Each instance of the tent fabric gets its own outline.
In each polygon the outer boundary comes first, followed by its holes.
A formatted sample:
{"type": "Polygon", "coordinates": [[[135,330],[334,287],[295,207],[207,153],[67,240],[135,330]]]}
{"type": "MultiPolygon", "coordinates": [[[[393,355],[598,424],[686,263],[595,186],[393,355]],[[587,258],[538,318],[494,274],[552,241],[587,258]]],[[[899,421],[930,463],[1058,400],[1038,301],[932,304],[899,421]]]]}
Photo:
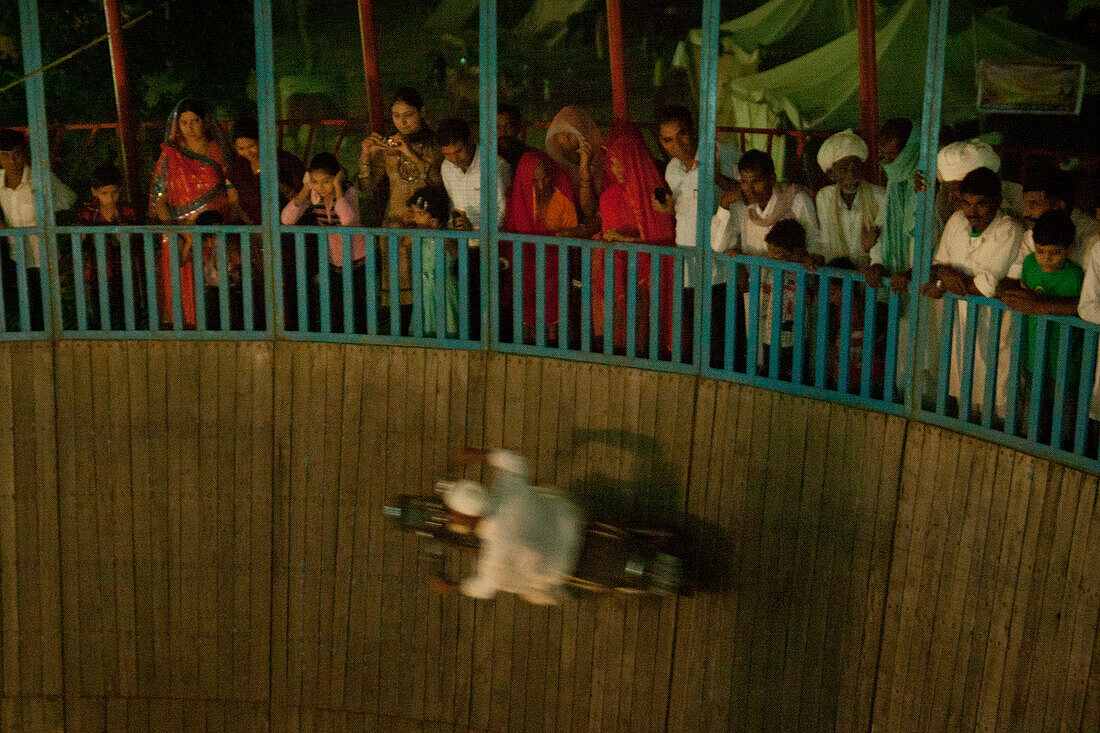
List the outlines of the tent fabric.
{"type": "Polygon", "coordinates": [[[479,0],[443,0],[432,13],[427,20],[426,25],[431,29],[443,32],[452,32],[464,26],[473,14],[479,10],[479,0]]]}
{"type": "MultiPolygon", "coordinates": [[[[734,45],[749,54],[782,41],[782,49],[786,57],[803,55],[840,36],[854,29],[856,21],[854,3],[850,0],[771,0],[754,10],[720,25],[720,38],[724,52],[731,52],[734,45]]],[[[701,44],[701,29],[689,31],[689,40],[697,49],[701,44]]]]}
{"type": "MultiPolygon", "coordinates": [[[[841,129],[859,124],[858,35],[853,31],[800,58],[755,75],[719,79],[719,120],[725,107],[735,117],[744,117],[751,106],[762,106],[789,119],[796,127],[841,129]]],[[[954,124],[976,118],[976,63],[980,58],[1025,62],[1082,61],[1093,68],[1097,55],[1090,50],[1043,33],[1013,21],[1004,7],[974,17],[964,30],[947,39],[942,111],[943,124],[954,124]]],[[[919,117],[922,107],[928,12],[927,0],[906,0],[876,33],[876,50],[878,61],[881,118],[898,116],[919,117]]],[[[1100,90],[1100,77],[1090,77],[1088,90],[1100,90]]]]}
{"type": "Polygon", "coordinates": [[[531,39],[537,38],[542,39],[549,45],[557,43],[566,31],[566,22],[570,16],[584,9],[591,0],[535,0],[530,9],[512,30],[517,37],[531,39]]]}

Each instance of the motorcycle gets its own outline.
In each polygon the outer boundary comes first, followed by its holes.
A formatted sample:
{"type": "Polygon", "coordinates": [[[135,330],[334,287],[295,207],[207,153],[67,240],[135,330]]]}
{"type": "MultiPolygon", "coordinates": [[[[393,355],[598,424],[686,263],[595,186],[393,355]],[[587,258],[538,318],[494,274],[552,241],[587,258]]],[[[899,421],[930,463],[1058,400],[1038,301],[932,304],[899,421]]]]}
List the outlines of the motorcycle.
{"type": "MultiPolygon", "coordinates": [[[[624,594],[664,597],[689,594],[681,561],[675,553],[676,535],[670,531],[618,527],[602,522],[586,522],[576,566],[565,587],[576,596],[586,593],[612,591],[624,594]]],[[[383,507],[384,515],[395,519],[401,529],[429,539],[426,550],[436,577],[447,578],[447,547],[476,552],[479,546],[477,534],[453,531],[448,520],[448,510],[440,496],[442,489],[438,485],[434,496],[404,494],[397,497],[395,504],[383,507]]]]}

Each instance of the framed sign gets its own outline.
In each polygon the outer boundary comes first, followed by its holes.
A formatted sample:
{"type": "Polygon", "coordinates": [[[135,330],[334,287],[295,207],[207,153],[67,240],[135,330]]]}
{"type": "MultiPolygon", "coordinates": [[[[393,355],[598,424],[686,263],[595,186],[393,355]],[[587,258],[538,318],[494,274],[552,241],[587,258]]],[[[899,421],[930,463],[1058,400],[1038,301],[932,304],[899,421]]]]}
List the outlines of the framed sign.
{"type": "Polygon", "coordinates": [[[990,59],[981,59],[978,71],[978,111],[987,113],[1052,114],[1076,115],[1080,113],[1084,91],[1086,64],[1079,62],[1053,63],[1027,63],[994,61],[990,59]]]}

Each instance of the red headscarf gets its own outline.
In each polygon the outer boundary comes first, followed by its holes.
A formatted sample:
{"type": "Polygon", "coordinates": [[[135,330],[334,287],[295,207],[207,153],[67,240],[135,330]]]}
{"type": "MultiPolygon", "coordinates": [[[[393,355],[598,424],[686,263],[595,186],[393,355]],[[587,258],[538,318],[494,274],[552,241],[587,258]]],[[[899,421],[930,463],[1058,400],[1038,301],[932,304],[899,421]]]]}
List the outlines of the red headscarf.
{"type": "Polygon", "coordinates": [[[553,181],[555,189],[571,202],[575,204],[573,189],[568,177],[549,155],[541,151],[535,150],[524,153],[517,166],[510,195],[507,202],[503,227],[504,231],[520,234],[543,235],[554,234],[547,231],[536,215],[533,177],[535,169],[541,165],[553,181]]]}
{"type": "Polygon", "coordinates": [[[652,206],[653,191],[659,187],[664,187],[665,183],[652,158],[637,127],[628,122],[617,122],[608,135],[605,160],[609,174],[606,187],[600,202],[600,213],[604,230],[619,229],[638,232],[641,240],[649,244],[675,243],[675,220],[671,215],[658,212],[652,206]],[[614,168],[614,160],[622,167],[623,181],[619,182],[612,172],[614,168]]]}

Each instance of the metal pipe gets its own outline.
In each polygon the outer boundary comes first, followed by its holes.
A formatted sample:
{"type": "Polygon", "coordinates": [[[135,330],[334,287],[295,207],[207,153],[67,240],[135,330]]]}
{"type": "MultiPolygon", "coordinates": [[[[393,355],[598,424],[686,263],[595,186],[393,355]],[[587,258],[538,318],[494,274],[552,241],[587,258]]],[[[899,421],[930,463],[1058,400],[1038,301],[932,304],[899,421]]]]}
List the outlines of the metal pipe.
{"type": "Polygon", "coordinates": [[[137,205],[141,198],[140,159],[137,134],[138,125],[133,111],[128,76],[126,55],[122,32],[122,21],[118,0],[104,0],[104,9],[109,36],[108,43],[112,67],[114,91],[119,124],[119,130],[123,162],[131,204],[137,205]]]}
{"type": "Polygon", "coordinates": [[[875,0],[857,0],[857,22],[859,49],[859,73],[862,135],[869,148],[868,170],[877,170],[877,134],[879,122],[878,79],[876,45],[875,12],[875,0]]]}
{"type": "Polygon", "coordinates": [[[377,37],[372,6],[372,0],[358,0],[358,9],[361,37],[361,42],[366,90],[368,100],[371,125],[373,131],[382,133],[385,123],[378,59],[377,37]]]}
{"type": "Polygon", "coordinates": [[[606,9],[608,28],[609,54],[612,82],[613,115],[618,120],[628,120],[627,83],[625,72],[625,55],[622,29],[621,6],[621,0],[606,0],[606,9]]]}

